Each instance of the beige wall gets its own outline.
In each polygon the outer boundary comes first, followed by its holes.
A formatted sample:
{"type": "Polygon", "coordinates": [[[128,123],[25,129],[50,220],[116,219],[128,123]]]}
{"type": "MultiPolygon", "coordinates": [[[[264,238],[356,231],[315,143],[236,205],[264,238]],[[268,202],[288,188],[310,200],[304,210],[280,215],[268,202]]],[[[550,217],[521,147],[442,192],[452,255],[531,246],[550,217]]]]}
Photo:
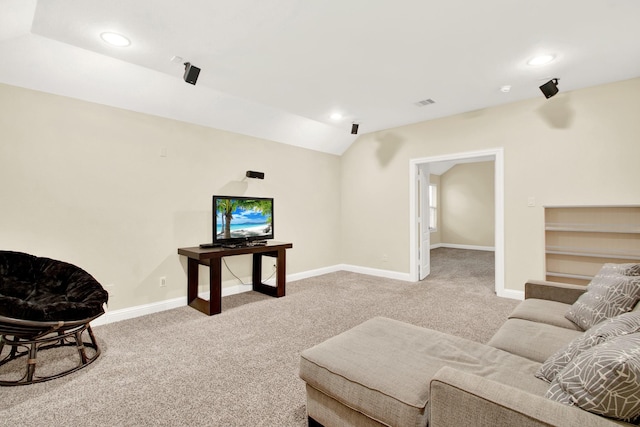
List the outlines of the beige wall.
{"type": "MultiPolygon", "coordinates": [[[[69,261],[87,270],[105,285],[112,285],[110,310],[186,296],[186,261],[176,254],[177,248],[211,241],[211,195],[216,194],[267,196],[275,198],[275,235],[277,240],[294,242],[287,256],[287,274],[339,264],[340,196],[340,158],[335,156],[185,123],[0,84],[0,248],[27,252],[69,261]],[[266,172],[265,180],[244,179],[246,169],[266,172]],[[160,276],[166,276],[167,287],[159,288],[160,276]]],[[[249,277],[250,258],[227,258],[228,265],[241,277],[249,277]]],[[[227,284],[239,284],[226,272],[223,278],[227,284]]]]}
{"type": "MultiPolygon", "coordinates": [[[[549,100],[539,98],[361,136],[342,157],[330,155],[203,127],[0,84],[0,239],[2,249],[19,250],[70,261],[84,267],[105,285],[112,285],[111,310],[185,296],[186,264],[176,253],[176,248],[211,240],[211,195],[216,193],[275,197],[276,205],[276,239],[295,243],[288,255],[288,273],[302,272],[343,263],[404,273],[409,272],[409,159],[414,159],[503,147],[505,171],[505,288],[519,290],[527,278],[543,278],[543,204],[640,204],[640,173],[639,114],[640,78],[572,92],[562,92],[549,100]],[[266,180],[244,180],[245,170],[265,171],[266,180]],[[161,275],[167,277],[167,288],[157,286],[161,275]],[[527,207],[528,197],[535,197],[535,207],[527,207]]],[[[229,266],[243,278],[249,276],[247,260],[229,259],[229,266]]],[[[228,273],[224,279],[236,283],[228,273]]]]}
{"type": "Polygon", "coordinates": [[[530,278],[543,279],[543,205],[584,204],[640,204],[639,182],[640,134],[639,78],[570,92],[562,92],[547,101],[543,97],[363,135],[350,148],[342,157],[342,185],[343,263],[405,272],[409,272],[409,160],[414,159],[504,147],[505,288],[521,290],[525,281],[530,278]],[[535,197],[535,207],[527,207],[528,197],[535,197]],[[382,253],[388,254],[388,262],[381,263],[382,253]]]}
{"type": "Polygon", "coordinates": [[[487,162],[465,163],[456,165],[441,175],[440,185],[441,221],[441,242],[445,244],[489,247],[493,247],[495,243],[495,232],[494,161],[487,162]]]}

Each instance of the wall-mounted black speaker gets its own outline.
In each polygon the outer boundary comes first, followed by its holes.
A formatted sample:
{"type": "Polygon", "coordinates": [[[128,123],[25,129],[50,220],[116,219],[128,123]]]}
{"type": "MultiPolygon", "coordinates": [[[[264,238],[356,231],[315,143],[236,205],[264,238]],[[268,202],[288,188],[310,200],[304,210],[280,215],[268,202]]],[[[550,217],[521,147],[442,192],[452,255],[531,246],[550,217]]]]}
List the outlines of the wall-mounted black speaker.
{"type": "Polygon", "coordinates": [[[541,86],[540,85],[540,89],[547,99],[553,96],[559,92],[559,90],[557,86],[558,82],[558,79],[552,79],[546,83],[541,86]]]}
{"type": "Polygon", "coordinates": [[[266,173],[254,171],[247,171],[246,174],[247,177],[251,178],[264,179],[266,173]]]}
{"type": "Polygon", "coordinates": [[[358,134],[358,132],[359,124],[353,122],[351,130],[351,134],[358,134]]]}
{"type": "Polygon", "coordinates": [[[192,65],[188,62],[186,62],[185,64],[184,62],[185,68],[185,72],[183,77],[185,82],[195,85],[199,75],[201,69],[197,67],[192,65]]]}

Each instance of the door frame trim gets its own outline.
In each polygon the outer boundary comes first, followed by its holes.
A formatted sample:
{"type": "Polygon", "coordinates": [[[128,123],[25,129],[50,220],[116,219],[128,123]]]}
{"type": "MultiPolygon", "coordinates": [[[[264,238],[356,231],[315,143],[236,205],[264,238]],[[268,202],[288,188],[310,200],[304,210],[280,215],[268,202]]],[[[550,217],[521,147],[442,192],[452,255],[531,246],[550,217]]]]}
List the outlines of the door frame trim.
{"type": "Polygon", "coordinates": [[[498,296],[506,296],[510,292],[505,292],[504,231],[504,148],[500,147],[486,150],[449,154],[437,156],[409,159],[409,196],[410,204],[409,208],[410,222],[409,250],[410,258],[409,274],[411,281],[418,281],[418,266],[419,240],[416,234],[418,229],[417,194],[417,176],[419,165],[426,163],[461,160],[466,160],[484,157],[493,157],[494,162],[495,218],[495,291],[498,296]]]}

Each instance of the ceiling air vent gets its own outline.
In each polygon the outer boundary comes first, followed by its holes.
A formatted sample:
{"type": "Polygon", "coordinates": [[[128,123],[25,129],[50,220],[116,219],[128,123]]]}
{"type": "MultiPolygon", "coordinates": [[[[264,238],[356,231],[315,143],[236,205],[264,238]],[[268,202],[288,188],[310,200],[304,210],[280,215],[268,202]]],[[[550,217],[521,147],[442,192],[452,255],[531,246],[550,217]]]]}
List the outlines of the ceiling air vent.
{"type": "Polygon", "coordinates": [[[435,103],[435,101],[434,100],[429,98],[421,101],[416,102],[415,105],[417,105],[419,107],[430,105],[435,103]]]}

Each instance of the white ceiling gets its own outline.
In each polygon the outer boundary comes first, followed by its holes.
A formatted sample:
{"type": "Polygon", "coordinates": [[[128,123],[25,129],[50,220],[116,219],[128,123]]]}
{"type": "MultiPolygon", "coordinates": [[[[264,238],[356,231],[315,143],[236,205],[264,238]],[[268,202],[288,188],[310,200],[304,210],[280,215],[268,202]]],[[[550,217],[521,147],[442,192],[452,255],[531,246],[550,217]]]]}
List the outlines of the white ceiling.
{"type": "Polygon", "coordinates": [[[135,0],[0,0],[0,82],[44,91],[217,128],[335,154],[342,154],[357,137],[350,134],[351,122],[359,122],[361,134],[543,95],[537,87],[551,78],[559,78],[561,92],[640,76],[640,1],[634,0],[393,0],[135,0]],[[196,87],[183,82],[183,64],[170,61],[176,55],[202,69],[196,87]],[[117,31],[132,40],[128,48],[109,47],[98,36],[105,31],[117,31]],[[536,67],[525,64],[531,57],[546,52],[557,56],[551,64],[536,67]],[[436,103],[418,108],[416,102],[431,98],[436,103]],[[331,120],[330,114],[337,111],[344,115],[343,120],[331,120]],[[499,91],[502,85],[512,85],[510,94],[499,91]]]}

